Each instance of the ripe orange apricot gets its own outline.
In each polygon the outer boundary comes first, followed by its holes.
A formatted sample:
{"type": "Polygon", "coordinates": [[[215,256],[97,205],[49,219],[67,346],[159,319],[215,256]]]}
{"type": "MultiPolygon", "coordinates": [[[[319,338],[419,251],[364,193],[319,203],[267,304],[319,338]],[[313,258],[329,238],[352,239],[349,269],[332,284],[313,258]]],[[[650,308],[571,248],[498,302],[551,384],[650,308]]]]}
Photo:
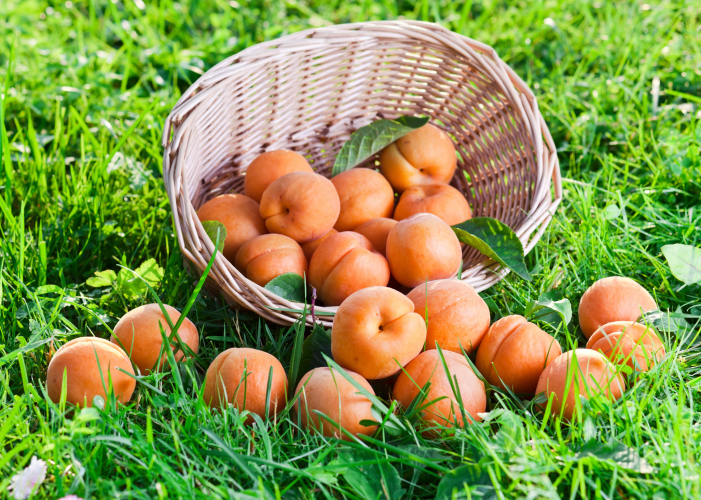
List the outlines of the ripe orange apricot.
{"type": "Polygon", "coordinates": [[[398,377],[393,389],[393,397],[406,409],[418,395],[421,389],[430,381],[431,385],[423,401],[418,403],[419,407],[430,403],[421,413],[425,422],[450,427],[465,425],[465,419],[450,381],[456,383],[468,423],[481,420],[479,413],[486,411],[486,391],[483,383],[475,374],[463,356],[450,351],[442,351],[448,373],[446,372],[438,350],[433,349],[422,353],[409,363],[398,377]]]}
{"type": "Polygon", "coordinates": [[[496,321],[489,329],[478,350],[475,365],[489,383],[502,388],[506,386],[516,393],[535,393],[540,376],[547,365],[553,362],[562,352],[559,343],[551,336],[523,317],[518,315],[511,315],[496,321]]]}
{"type": "Polygon", "coordinates": [[[616,321],[636,321],[643,312],[658,309],[652,296],[640,285],[631,279],[623,277],[607,277],[597,281],[583,294],[579,306],[579,322],[583,333],[587,339],[600,327],[608,323],[616,321]]]}
{"type": "Polygon", "coordinates": [[[427,281],[449,278],[455,276],[461,263],[462,257],[460,244],[451,227],[438,217],[432,214],[420,213],[398,222],[389,232],[386,247],[386,253],[392,275],[401,284],[408,287],[415,287],[427,281]]]}
{"type": "Polygon", "coordinates": [[[264,220],[260,215],[258,203],[249,197],[238,194],[226,194],[214,198],[206,202],[197,212],[200,221],[213,220],[221,222],[225,227],[227,233],[222,253],[227,260],[233,262],[240,247],[246,242],[257,236],[267,233],[264,220]]]}
{"type": "Polygon", "coordinates": [[[381,171],[395,190],[401,193],[412,186],[441,183],[449,183],[453,176],[457,165],[457,159],[454,145],[450,137],[445,132],[433,125],[427,124],[407,134],[382,150],[379,157],[381,171]]]}
{"type": "Polygon", "coordinates": [[[266,152],[260,155],[247,167],[244,179],[244,194],[259,203],[264,192],[272,182],[282,176],[294,171],[313,172],[313,171],[307,160],[301,154],[285,149],[266,152]]]}
{"type": "Polygon", "coordinates": [[[337,190],[341,205],[340,214],[334,228],[339,231],[351,231],[361,224],[371,219],[378,218],[390,218],[394,210],[394,192],[388,181],[377,171],[366,168],[353,168],[337,175],[330,180],[337,190]]]}
{"type": "MultiPolygon", "coordinates": [[[[345,432],[356,436],[373,434],[378,426],[371,425],[366,426],[359,423],[364,420],[375,421],[371,412],[372,402],[338,372],[327,367],[321,367],[312,370],[303,376],[296,389],[296,394],[300,395],[295,405],[295,414],[299,414],[303,428],[319,430],[324,436],[333,437],[344,440],[352,440],[345,432]],[[329,419],[321,417],[317,412],[323,413],[329,419]]],[[[358,373],[346,370],[346,373],[371,394],[375,394],[369,383],[358,373]]]]}
{"type": "Polygon", "coordinates": [[[394,218],[399,221],[407,218],[417,213],[431,213],[439,217],[451,226],[466,221],[473,216],[469,205],[462,193],[452,186],[445,184],[432,184],[412,187],[404,191],[395,210],[394,218]]]}
{"type": "Polygon", "coordinates": [[[423,318],[413,311],[414,307],[412,301],[396,290],[384,287],[369,287],[356,292],[346,299],[337,310],[332,324],[331,347],[334,360],[344,368],[355,371],[367,379],[380,379],[393,375],[421,352],[426,338],[426,327],[423,318]]]}
{"type": "Polygon", "coordinates": [[[367,221],[356,228],[354,231],[366,237],[377,251],[383,255],[386,255],[386,243],[389,232],[397,223],[394,219],[386,218],[376,218],[367,221]]]}
{"type": "MultiPolygon", "coordinates": [[[[562,354],[546,367],[539,379],[536,389],[536,395],[544,391],[546,398],[554,397],[552,410],[555,415],[562,415],[569,420],[579,411],[579,396],[590,398],[596,394],[602,393],[610,400],[616,400],[620,398],[625,390],[625,383],[622,374],[616,372],[615,368],[604,355],[599,352],[588,349],[577,349],[562,354]],[[568,391],[565,395],[565,390],[569,383],[568,391]]],[[[539,405],[544,409],[547,405],[546,401],[539,405]]]]}
{"type": "Polygon", "coordinates": [[[603,353],[611,362],[618,365],[625,364],[634,370],[647,371],[662,360],[666,354],[663,344],[652,327],[629,321],[617,321],[605,325],[596,330],[587,343],[587,348],[603,353]]]}
{"type": "Polygon", "coordinates": [[[63,377],[65,371],[67,384],[66,401],[72,405],[92,407],[95,395],[106,399],[110,381],[116,400],[122,403],[129,402],[135,388],[135,379],[124,373],[120,369],[134,376],[130,360],[122,349],[104,339],[93,337],[81,337],[70,341],[57,350],[50,361],[47,371],[47,392],[53,403],[59,403],[61,395],[63,377]]]}
{"type": "Polygon", "coordinates": [[[468,353],[473,352],[480,344],[489,327],[490,319],[489,308],[472,286],[459,280],[451,279],[433,281],[426,284],[422,284],[413,289],[407,296],[414,304],[414,311],[418,314],[427,319],[427,330],[426,349],[436,349],[436,342],[442,349],[461,353],[461,346],[468,353]]]}
{"type": "Polygon", "coordinates": [[[283,234],[300,243],[314,240],[322,236],[332,229],[338,218],[340,211],[340,201],[334,185],[326,178],[318,174],[306,172],[292,172],[273,181],[264,193],[260,203],[260,214],[265,220],[266,226],[269,232],[283,234]]]}
{"type": "MultiPolygon", "coordinates": [[[[166,363],[167,356],[165,350],[161,356],[162,344],[161,325],[166,336],[170,338],[171,329],[158,304],[153,303],[140,306],[130,311],[122,317],[115,327],[110,341],[124,350],[138,368],[142,374],[149,374],[154,368],[159,369],[166,363]],[[155,368],[160,356],[159,368],[155,368]]],[[[178,336],[196,355],[199,347],[199,336],[197,328],[189,319],[185,319],[178,329],[178,336]]],[[[180,312],[171,306],[163,304],[174,327],[180,317],[180,312]]],[[[175,347],[171,345],[175,360],[180,361],[185,354],[179,347],[175,347]]],[[[178,341],[174,335],[172,339],[177,345],[178,341]]]]}
{"type": "Polygon", "coordinates": [[[332,235],[323,242],[313,254],[309,267],[309,283],[317,290],[318,296],[327,306],[336,306],[341,304],[345,299],[358,290],[373,286],[387,286],[390,276],[389,266],[384,256],[375,250],[369,240],[360,234],[348,231],[332,235]]]}
{"type": "Polygon", "coordinates": [[[304,277],[307,271],[307,261],[303,251],[299,244],[289,237],[279,234],[265,234],[257,237],[244,244],[237,254],[234,266],[250,280],[261,286],[265,286],[269,281],[282,274],[292,272],[304,277]]]}
{"type": "MultiPolygon", "coordinates": [[[[230,348],[220,353],[212,362],[207,371],[203,396],[204,401],[211,407],[224,408],[230,403],[240,411],[247,410],[264,418],[277,414],[285,407],[287,399],[286,393],[288,381],[285,371],[278,359],[268,353],[259,350],[248,348],[230,348]],[[270,382],[270,400],[265,400],[270,382]],[[265,415],[267,402],[269,414],[265,415]],[[271,370],[272,368],[272,380],[270,381],[271,370]]],[[[245,422],[252,423],[254,419],[249,416],[245,422]]]]}
{"type": "Polygon", "coordinates": [[[324,241],[333,234],[337,234],[339,232],[335,229],[331,229],[331,230],[321,237],[311,241],[300,244],[309,263],[310,262],[313,254],[320,245],[324,241]]]}

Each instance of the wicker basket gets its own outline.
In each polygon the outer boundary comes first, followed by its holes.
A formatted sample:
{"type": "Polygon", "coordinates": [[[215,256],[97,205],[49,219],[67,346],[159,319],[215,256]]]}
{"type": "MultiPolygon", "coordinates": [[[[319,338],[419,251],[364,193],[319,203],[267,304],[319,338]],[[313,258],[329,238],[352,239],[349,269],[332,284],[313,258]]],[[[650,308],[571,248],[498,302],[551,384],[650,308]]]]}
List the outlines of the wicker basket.
{"type": "MultiPolygon", "coordinates": [[[[337,152],[353,131],[377,119],[407,114],[428,116],[453,137],[459,155],[458,170],[452,184],[466,195],[475,216],[490,216],[505,222],[517,233],[527,253],[533,248],[549,223],[563,195],[556,149],[531,89],[488,46],[427,22],[388,21],[341,25],[304,31],[245,49],[212,68],[186,91],[167,118],[164,129],[164,179],[172,210],[179,247],[200,274],[212,256],[213,246],[196,215],[196,209],[215,195],[242,191],[245,169],[255,157],[265,151],[288,148],[304,154],[318,173],[329,176],[337,152]]],[[[289,325],[299,318],[302,305],[284,300],[247,279],[219,253],[209,275],[231,305],[239,304],[274,322],[289,325]]],[[[465,249],[462,279],[481,292],[498,281],[508,272],[469,246],[465,249]]],[[[318,308],[318,312],[334,313],[336,307],[318,308]]],[[[318,317],[329,325],[332,315],[318,317]]]]}

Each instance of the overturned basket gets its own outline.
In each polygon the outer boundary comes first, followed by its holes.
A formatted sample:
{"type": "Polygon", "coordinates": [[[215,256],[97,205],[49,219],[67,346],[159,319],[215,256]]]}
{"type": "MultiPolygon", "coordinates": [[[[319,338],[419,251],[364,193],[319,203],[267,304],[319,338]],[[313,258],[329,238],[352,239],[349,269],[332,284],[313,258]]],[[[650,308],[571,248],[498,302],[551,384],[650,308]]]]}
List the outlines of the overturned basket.
{"type": "MultiPolygon", "coordinates": [[[[531,89],[488,46],[427,22],[388,21],[342,25],[304,31],[248,48],[216,65],[186,91],[167,118],[164,131],[164,178],[181,251],[200,273],[205,269],[214,249],[195,212],[207,199],[229,192],[241,192],[246,168],[259,153],[277,149],[292,149],[305,155],[318,173],[329,176],[336,154],[353,131],[377,119],[409,115],[428,116],[453,137],[459,157],[458,170],[452,184],[466,196],[476,216],[495,217],[513,228],[528,253],[544,232],[562,196],[560,172],[554,145],[531,89]]],[[[298,318],[303,305],[289,302],[248,280],[219,253],[209,275],[230,304],[239,304],[276,323],[290,324],[298,318]]],[[[508,272],[475,250],[465,248],[462,279],[481,292],[498,281],[508,272]]],[[[333,313],[336,308],[319,308],[318,313],[333,313]]],[[[330,325],[329,314],[318,318],[330,325]]]]}

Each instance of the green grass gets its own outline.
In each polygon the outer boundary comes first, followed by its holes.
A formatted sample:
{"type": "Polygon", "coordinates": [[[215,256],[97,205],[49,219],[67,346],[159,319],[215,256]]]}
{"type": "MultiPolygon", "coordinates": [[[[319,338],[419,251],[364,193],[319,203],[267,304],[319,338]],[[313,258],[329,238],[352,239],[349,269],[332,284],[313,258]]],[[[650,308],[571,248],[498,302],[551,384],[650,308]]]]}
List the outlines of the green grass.
{"type": "MultiPolygon", "coordinates": [[[[536,2],[362,1],[195,0],[50,2],[39,0],[0,1],[0,79],[2,83],[0,219],[0,498],[6,498],[9,479],[36,455],[49,463],[48,477],[35,498],[57,498],[72,492],[84,498],[435,498],[455,477],[468,478],[469,490],[458,493],[459,498],[701,498],[701,349],[697,340],[701,286],[684,286],[671,275],[660,248],[673,242],[701,246],[701,124],[701,6],[695,1],[662,3],[559,1],[536,2]],[[564,200],[548,232],[526,260],[535,277],[531,284],[512,276],[484,293],[494,318],[524,311],[529,301],[554,288],[572,301],[575,319],[566,332],[542,325],[568,347],[585,344],[576,328],[576,306],[584,290],[596,279],[613,274],[632,276],[652,291],[662,309],[687,314],[662,333],[669,351],[665,363],[639,378],[617,404],[593,398],[575,426],[534,412],[529,402],[498,392],[489,393],[490,420],[458,430],[454,436],[431,440],[410,429],[397,432],[387,427],[366,442],[345,443],[302,432],[293,422],[291,409],[274,421],[247,426],[234,409],[221,414],[209,412],[197,392],[208,364],[223,349],[244,345],[272,352],[289,368],[295,331],[268,324],[245,312],[233,313],[219,298],[200,293],[189,315],[202,334],[199,360],[181,370],[182,388],[171,374],[146,376],[131,405],[68,414],[49,402],[43,387],[50,348],[80,335],[109,335],[101,320],[112,326],[127,309],[153,300],[135,283],[122,280],[113,287],[93,288],[84,284],[96,271],[134,268],[154,258],[154,283],[162,301],[183,309],[197,281],[185,272],[171,224],[169,204],[162,184],[160,135],[165,117],[180,95],[201,73],[222,59],[250,45],[316,25],[402,17],[433,21],[489,44],[533,87],[558,148],[564,179],[564,200]],[[651,93],[659,78],[659,94],[651,93]]],[[[388,402],[387,386],[377,386],[378,395],[388,402]]]]}

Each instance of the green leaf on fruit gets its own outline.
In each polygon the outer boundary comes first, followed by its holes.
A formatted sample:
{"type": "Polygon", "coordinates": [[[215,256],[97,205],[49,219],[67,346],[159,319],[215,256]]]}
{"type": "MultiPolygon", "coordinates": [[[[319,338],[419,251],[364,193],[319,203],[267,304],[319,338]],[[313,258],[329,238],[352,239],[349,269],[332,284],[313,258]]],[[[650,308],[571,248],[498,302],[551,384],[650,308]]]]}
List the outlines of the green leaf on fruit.
{"type": "Polygon", "coordinates": [[[495,219],[487,217],[476,217],[451,227],[460,241],[475,248],[483,254],[515,272],[518,276],[530,282],[531,277],[524,260],[525,256],[521,242],[513,231],[505,224],[495,219]]]}
{"type": "Polygon", "coordinates": [[[403,136],[414,130],[423,126],[429,121],[428,117],[403,116],[394,120],[380,119],[360,128],[352,134],[349,140],[344,143],[336,158],[332,171],[333,177],[360,164],[403,136]]]}
{"type": "Polygon", "coordinates": [[[676,244],[662,246],[661,250],[667,260],[673,275],[678,279],[688,285],[690,285],[701,282],[701,248],[697,248],[690,245],[676,244]]]}
{"type": "Polygon", "coordinates": [[[227,235],[226,227],[221,222],[214,220],[205,220],[207,221],[202,221],[202,225],[206,233],[214,245],[218,240],[217,250],[222,253],[227,235]]]}
{"type": "Polygon", "coordinates": [[[526,307],[524,315],[528,320],[538,320],[543,321],[556,327],[561,324],[566,327],[570,322],[572,318],[572,309],[570,301],[562,296],[560,292],[554,290],[541,294],[537,300],[530,301],[526,307]]]}
{"type": "Polygon", "coordinates": [[[326,330],[323,326],[317,323],[314,326],[311,333],[304,341],[302,348],[298,373],[302,375],[317,367],[326,367],[327,365],[324,355],[332,358],[331,345],[331,337],[330,332],[326,330]]]}
{"type": "Polygon", "coordinates": [[[295,273],[285,273],[278,276],[266,284],[264,288],[274,293],[282,298],[292,302],[305,303],[305,295],[306,285],[303,277],[295,273]]]}
{"type": "Polygon", "coordinates": [[[117,276],[115,272],[111,270],[104,271],[96,271],[94,277],[89,278],[86,282],[87,285],[96,288],[111,286],[117,280],[117,276]]]}

